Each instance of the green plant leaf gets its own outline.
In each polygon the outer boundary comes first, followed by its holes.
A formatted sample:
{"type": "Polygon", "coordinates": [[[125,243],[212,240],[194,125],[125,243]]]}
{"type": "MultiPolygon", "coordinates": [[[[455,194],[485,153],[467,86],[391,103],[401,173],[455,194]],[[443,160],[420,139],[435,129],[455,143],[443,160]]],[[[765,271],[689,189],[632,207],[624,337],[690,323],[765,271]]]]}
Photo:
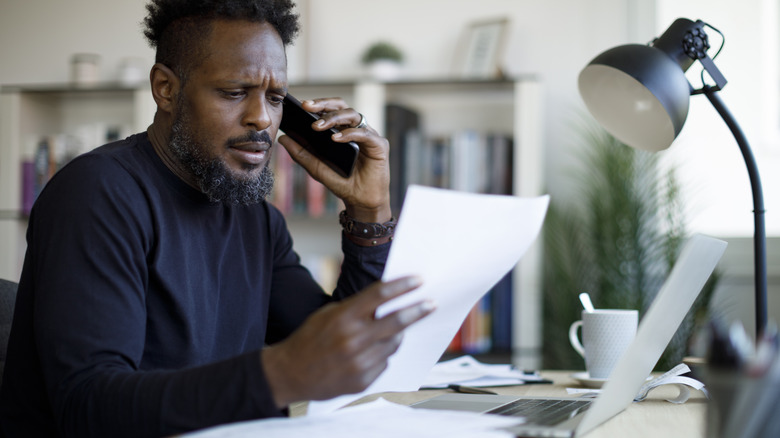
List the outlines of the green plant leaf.
{"type": "Polygon", "coordinates": [[[370,46],[364,53],[362,59],[363,64],[369,64],[374,61],[383,59],[392,60],[398,62],[403,62],[403,53],[394,45],[386,41],[378,41],[370,46]]]}

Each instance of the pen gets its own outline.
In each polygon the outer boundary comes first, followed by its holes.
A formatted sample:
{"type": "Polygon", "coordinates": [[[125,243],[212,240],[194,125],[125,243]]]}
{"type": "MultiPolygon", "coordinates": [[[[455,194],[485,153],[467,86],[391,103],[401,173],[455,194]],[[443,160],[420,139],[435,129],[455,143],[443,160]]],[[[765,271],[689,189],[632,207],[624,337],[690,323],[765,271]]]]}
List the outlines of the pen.
{"type": "Polygon", "coordinates": [[[493,391],[485,389],[475,387],[453,384],[448,384],[448,388],[460,393],[475,394],[489,394],[496,395],[497,393],[493,391]]]}
{"type": "Polygon", "coordinates": [[[536,384],[553,384],[553,381],[548,379],[542,379],[544,378],[541,379],[524,381],[523,385],[536,384]]]}

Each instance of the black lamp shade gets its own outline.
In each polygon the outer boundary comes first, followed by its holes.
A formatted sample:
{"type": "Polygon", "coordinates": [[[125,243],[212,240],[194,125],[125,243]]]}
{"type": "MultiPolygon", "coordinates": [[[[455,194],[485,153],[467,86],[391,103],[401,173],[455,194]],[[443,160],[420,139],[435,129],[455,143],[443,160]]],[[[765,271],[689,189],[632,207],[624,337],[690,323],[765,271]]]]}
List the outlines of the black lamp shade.
{"type": "Polygon", "coordinates": [[[580,93],[589,111],[604,128],[620,141],[632,147],[652,151],[658,151],[668,148],[682,129],[688,112],[691,88],[680,65],[658,48],[636,44],[617,46],[595,57],[580,73],[578,83],[580,93]]]}

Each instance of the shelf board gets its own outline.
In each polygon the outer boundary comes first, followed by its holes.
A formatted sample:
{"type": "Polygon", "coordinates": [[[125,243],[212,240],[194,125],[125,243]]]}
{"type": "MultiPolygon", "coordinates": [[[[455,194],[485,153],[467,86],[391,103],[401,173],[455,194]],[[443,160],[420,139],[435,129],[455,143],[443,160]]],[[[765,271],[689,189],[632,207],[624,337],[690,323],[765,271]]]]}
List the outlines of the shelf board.
{"type": "Polygon", "coordinates": [[[363,78],[364,79],[330,81],[326,80],[320,81],[312,81],[292,82],[289,87],[315,87],[320,86],[327,87],[350,86],[361,83],[377,83],[388,86],[416,86],[420,85],[437,86],[486,85],[491,85],[510,84],[519,81],[535,81],[539,79],[535,74],[526,74],[510,77],[491,79],[462,79],[450,77],[437,77],[413,79],[406,79],[395,81],[379,81],[363,78]]]}
{"type": "Polygon", "coordinates": [[[0,210],[0,220],[26,220],[29,218],[20,211],[16,210],[0,210]]]}
{"type": "Polygon", "coordinates": [[[135,91],[147,86],[147,84],[127,85],[117,82],[102,82],[92,85],[77,85],[72,83],[32,84],[27,84],[3,85],[0,89],[0,93],[16,93],[20,92],[27,93],[80,93],[103,92],[135,91]]]}
{"type": "MultiPolygon", "coordinates": [[[[0,86],[0,93],[13,93],[17,92],[32,93],[43,93],[70,92],[81,93],[115,91],[132,91],[147,87],[149,85],[145,82],[133,85],[126,85],[119,82],[101,82],[91,85],[79,85],[72,83],[9,84],[0,86]]],[[[530,81],[537,80],[536,75],[528,74],[512,77],[489,79],[461,79],[449,77],[439,78],[406,79],[397,81],[379,82],[387,86],[464,86],[507,85],[519,81],[530,81]]],[[[369,79],[356,79],[354,80],[331,80],[292,82],[289,87],[339,87],[354,86],[355,84],[377,82],[369,79]]]]}

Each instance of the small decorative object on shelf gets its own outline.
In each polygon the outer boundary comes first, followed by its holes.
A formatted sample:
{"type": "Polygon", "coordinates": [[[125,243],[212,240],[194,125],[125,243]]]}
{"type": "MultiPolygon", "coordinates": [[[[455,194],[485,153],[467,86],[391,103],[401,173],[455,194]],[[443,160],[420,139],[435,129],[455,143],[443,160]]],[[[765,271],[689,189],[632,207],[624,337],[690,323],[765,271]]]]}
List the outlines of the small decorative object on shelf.
{"type": "Polygon", "coordinates": [[[148,68],[144,59],[140,57],[123,57],[120,63],[118,71],[118,79],[120,84],[127,87],[137,86],[143,82],[148,74],[148,68]]]}
{"type": "Polygon", "coordinates": [[[503,77],[503,61],[509,25],[509,20],[505,17],[472,23],[466,30],[465,37],[457,47],[455,65],[455,76],[465,79],[494,79],[503,77]]]}
{"type": "Polygon", "coordinates": [[[385,41],[379,41],[368,47],[362,58],[362,62],[368,69],[369,76],[374,79],[381,81],[392,81],[400,78],[403,59],[403,54],[397,47],[390,43],[385,41]]]}
{"type": "Polygon", "coordinates": [[[72,56],[71,63],[72,70],[71,74],[71,78],[73,85],[83,87],[95,86],[100,80],[100,55],[89,53],[77,53],[72,56]]]}

